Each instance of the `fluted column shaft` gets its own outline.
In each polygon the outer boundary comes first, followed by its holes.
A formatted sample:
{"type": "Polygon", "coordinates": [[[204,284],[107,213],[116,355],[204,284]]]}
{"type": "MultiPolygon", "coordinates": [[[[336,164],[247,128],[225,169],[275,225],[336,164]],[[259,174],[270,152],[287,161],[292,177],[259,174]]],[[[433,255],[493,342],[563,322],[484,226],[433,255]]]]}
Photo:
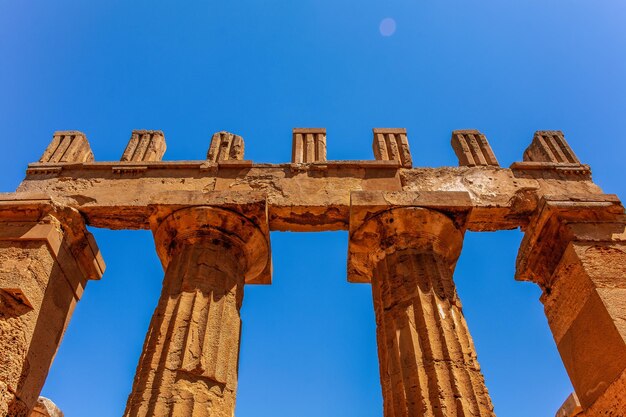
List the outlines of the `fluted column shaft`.
{"type": "Polygon", "coordinates": [[[126,417],[163,417],[167,416],[220,417],[232,417],[234,413],[237,383],[238,359],[241,326],[240,311],[243,296],[244,278],[250,268],[250,261],[244,241],[236,234],[232,235],[210,224],[221,220],[220,216],[238,216],[231,213],[220,212],[210,208],[179,212],[176,221],[165,220],[172,233],[155,233],[158,245],[166,245],[169,251],[162,294],[152,319],[125,413],[126,417]]]}
{"type": "Polygon", "coordinates": [[[492,406],[477,359],[473,342],[468,330],[447,262],[434,253],[422,253],[414,249],[405,249],[386,256],[375,268],[372,284],[377,324],[377,333],[385,413],[385,417],[416,416],[493,416],[492,406]]]}
{"type": "Polygon", "coordinates": [[[371,217],[350,236],[354,255],[351,264],[361,276],[370,275],[371,279],[377,326],[377,338],[385,417],[494,417],[492,404],[478,362],[474,346],[462,310],[452,277],[454,268],[462,247],[463,233],[447,216],[430,210],[410,207],[392,209],[371,217]]]}

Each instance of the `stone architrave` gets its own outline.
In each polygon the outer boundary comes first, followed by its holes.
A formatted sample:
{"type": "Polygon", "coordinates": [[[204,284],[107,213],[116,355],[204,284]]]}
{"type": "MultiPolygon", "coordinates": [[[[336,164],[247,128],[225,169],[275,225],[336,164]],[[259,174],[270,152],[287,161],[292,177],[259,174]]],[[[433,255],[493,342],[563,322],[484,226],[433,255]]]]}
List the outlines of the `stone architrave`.
{"type": "Polygon", "coordinates": [[[377,327],[377,338],[385,417],[402,417],[425,416],[439,417],[466,416],[494,416],[493,407],[478,363],[474,345],[464,318],[453,280],[453,271],[461,251],[464,231],[450,218],[436,211],[417,207],[400,207],[380,212],[368,218],[360,225],[351,226],[349,267],[357,270],[359,275],[371,278],[377,327]]]}
{"type": "Polygon", "coordinates": [[[86,230],[81,216],[73,210],[54,211],[47,203],[0,201],[0,416],[27,417],[36,404],[51,364],[76,304],[80,300],[88,279],[100,279],[104,270],[104,264],[91,234],[86,230]]]}
{"type": "Polygon", "coordinates": [[[516,279],[535,282],[543,289],[541,300],[559,352],[586,417],[624,415],[614,412],[626,409],[626,283],[626,217],[623,207],[615,195],[576,197],[546,197],[538,213],[527,227],[518,257],[516,279]]]}
{"type": "Polygon", "coordinates": [[[181,209],[156,222],[153,229],[158,252],[166,270],[162,294],[152,319],[124,417],[164,417],[171,416],[218,417],[232,417],[234,413],[237,382],[239,348],[241,325],[240,312],[245,282],[254,280],[268,268],[269,242],[268,233],[248,218],[229,210],[205,206],[181,209]]]}

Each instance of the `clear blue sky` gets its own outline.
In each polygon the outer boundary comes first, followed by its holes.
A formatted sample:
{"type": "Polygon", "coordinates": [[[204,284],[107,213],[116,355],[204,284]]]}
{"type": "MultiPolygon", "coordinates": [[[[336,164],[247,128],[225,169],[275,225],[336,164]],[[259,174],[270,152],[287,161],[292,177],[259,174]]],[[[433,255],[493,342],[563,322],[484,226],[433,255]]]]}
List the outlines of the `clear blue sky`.
{"type": "MultiPolygon", "coordinates": [[[[329,159],[372,159],[371,127],[407,127],[415,166],[457,165],[449,140],[452,129],[477,128],[486,133],[502,166],[520,160],[536,129],[561,129],[582,161],[592,165],[595,180],[607,191],[625,197],[626,113],[626,2],[619,0],[430,1],[418,0],[176,1],[57,1],[0,0],[0,191],[13,191],[24,176],[26,164],[38,159],[56,130],[76,129],[86,132],[97,160],[119,160],[132,129],[163,129],[168,143],[167,160],[204,159],[212,132],[226,129],[244,136],[247,158],[258,162],[289,162],[292,127],[327,127],[329,159]],[[397,30],[390,36],[381,36],[380,23],[387,18],[395,19],[397,30]]],[[[346,283],[347,233],[296,234],[275,232],[271,234],[275,273],[272,287],[246,287],[237,417],[381,417],[382,413],[370,286],[346,283]]],[[[67,417],[118,417],[122,415],[149,320],[158,298],[162,273],[149,232],[93,230],[109,267],[102,281],[90,283],[69,327],[43,392],[61,406],[67,417]]],[[[513,281],[515,257],[521,236],[518,230],[494,233],[468,233],[455,277],[497,414],[501,417],[551,416],[572,390],[546,323],[536,285],[513,281]]]]}

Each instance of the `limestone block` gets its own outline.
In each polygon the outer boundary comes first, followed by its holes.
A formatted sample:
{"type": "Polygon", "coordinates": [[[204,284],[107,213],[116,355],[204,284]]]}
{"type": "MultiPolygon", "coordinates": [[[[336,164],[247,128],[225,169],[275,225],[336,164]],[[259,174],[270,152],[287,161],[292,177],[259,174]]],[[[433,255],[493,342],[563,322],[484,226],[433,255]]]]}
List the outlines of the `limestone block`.
{"type": "Polygon", "coordinates": [[[487,165],[496,166],[500,166],[484,134],[476,130],[455,130],[452,134],[451,142],[454,150],[459,160],[459,166],[483,166],[487,165]]]}
{"type": "Polygon", "coordinates": [[[86,137],[82,132],[76,131],[58,131],[53,134],[53,139],[38,162],[45,163],[73,162],[75,163],[92,162],[94,157],[86,137]]]}
{"type": "Polygon", "coordinates": [[[121,161],[131,161],[144,162],[161,161],[166,149],[166,144],[163,132],[156,130],[133,130],[130,140],[121,158],[121,161]]]}
{"type": "Polygon", "coordinates": [[[586,417],[616,415],[608,412],[623,409],[626,405],[626,398],[623,394],[626,383],[626,325],[623,319],[626,315],[626,218],[623,207],[614,196],[599,196],[594,198],[547,198],[542,202],[538,213],[527,228],[518,256],[516,278],[536,282],[544,290],[541,299],[559,352],[586,417]]]}
{"type": "Polygon", "coordinates": [[[64,413],[50,400],[44,397],[39,397],[36,405],[29,417],[64,417],[64,413]]]}
{"type": "Polygon", "coordinates": [[[412,167],[412,159],[407,138],[406,129],[400,128],[374,128],[373,131],[374,136],[373,147],[376,160],[391,160],[398,161],[403,167],[410,168],[412,167]]]}
{"type": "Polygon", "coordinates": [[[101,278],[104,267],[96,246],[77,212],[72,218],[63,214],[57,218],[49,215],[41,219],[36,213],[27,221],[31,216],[19,211],[23,209],[17,201],[14,206],[3,205],[0,212],[0,305],[0,416],[27,417],[35,405],[52,361],[76,304],[80,299],[89,278],[101,278]]]}
{"type": "Polygon", "coordinates": [[[207,159],[212,162],[232,160],[243,160],[244,156],[244,142],[242,137],[228,132],[223,131],[214,134],[212,138],[209,150],[208,149],[207,159]]]}
{"type": "Polygon", "coordinates": [[[555,417],[572,417],[582,414],[582,408],[579,400],[576,393],[572,393],[565,401],[557,412],[555,417]]]}
{"type": "Polygon", "coordinates": [[[559,131],[537,131],[530,146],[525,150],[523,160],[531,162],[565,163],[574,164],[580,164],[580,162],[566,141],[563,132],[559,131]]]}
{"type": "Polygon", "coordinates": [[[293,131],[292,160],[293,163],[301,163],[324,162],[327,160],[326,140],[326,128],[294,128],[293,131]]]}

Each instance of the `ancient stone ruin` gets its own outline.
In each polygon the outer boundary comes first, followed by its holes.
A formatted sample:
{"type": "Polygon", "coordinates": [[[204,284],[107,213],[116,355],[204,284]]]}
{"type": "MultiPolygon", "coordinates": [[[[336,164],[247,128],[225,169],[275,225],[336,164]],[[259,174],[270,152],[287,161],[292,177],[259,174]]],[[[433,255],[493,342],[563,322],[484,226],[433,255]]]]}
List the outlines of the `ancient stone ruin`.
{"type": "Polygon", "coordinates": [[[494,416],[493,408],[463,314],[453,278],[465,231],[488,231],[521,228],[525,233],[517,261],[516,279],[535,282],[544,291],[541,299],[555,342],[576,391],[558,412],[558,416],[626,416],[626,216],[621,202],[592,183],[590,168],[580,162],[559,131],[537,131],[521,162],[501,168],[484,134],[474,130],[453,131],[451,141],[459,160],[459,167],[414,168],[405,129],[373,129],[373,161],[336,161],[326,159],[326,129],[293,129],[292,163],[274,164],[255,163],[244,158],[244,139],[227,131],[214,134],[204,161],[162,161],[166,146],[162,131],[134,131],[120,162],[96,162],[85,135],[77,131],[57,132],[39,162],[30,164],[17,192],[0,194],[0,415],[15,417],[45,415],[38,397],[65,329],[88,281],[101,279],[105,266],[88,226],[115,229],[151,229],[165,274],[162,293],[148,332],[124,416],[129,417],[165,416],[232,417],[235,409],[243,286],[271,284],[270,230],[307,231],[349,230],[348,281],[372,284],[385,417],[494,416]]]}

